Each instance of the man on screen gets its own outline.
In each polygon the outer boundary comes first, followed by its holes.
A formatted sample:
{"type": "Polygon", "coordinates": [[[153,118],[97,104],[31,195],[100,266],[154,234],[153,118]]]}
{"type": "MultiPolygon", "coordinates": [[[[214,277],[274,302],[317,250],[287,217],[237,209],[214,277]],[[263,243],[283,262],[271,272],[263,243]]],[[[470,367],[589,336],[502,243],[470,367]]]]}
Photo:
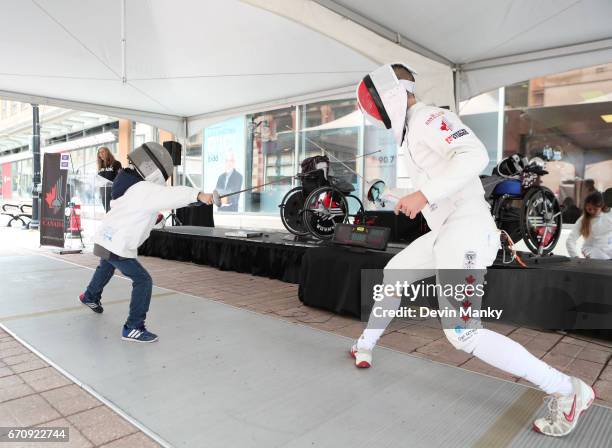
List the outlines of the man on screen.
{"type": "MultiPolygon", "coordinates": [[[[243,176],[235,168],[236,161],[234,151],[230,150],[225,153],[225,170],[219,177],[215,189],[220,192],[221,195],[238,191],[242,188],[243,176]]],[[[238,207],[240,195],[235,195],[222,199],[222,205],[219,210],[222,211],[238,211],[238,207]]]]}

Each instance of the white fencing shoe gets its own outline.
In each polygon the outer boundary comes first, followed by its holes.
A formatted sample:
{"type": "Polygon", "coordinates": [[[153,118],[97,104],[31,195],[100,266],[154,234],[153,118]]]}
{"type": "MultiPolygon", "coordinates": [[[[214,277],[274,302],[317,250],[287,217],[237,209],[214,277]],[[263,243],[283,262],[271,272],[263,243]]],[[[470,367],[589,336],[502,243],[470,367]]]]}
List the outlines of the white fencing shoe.
{"type": "Polygon", "coordinates": [[[372,350],[359,349],[356,343],[351,347],[350,354],[355,360],[356,367],[361,368],[369,368],[372,364],[372,350]]]}
{"type": "Polygon", "coordinates": [[[569,434],[576,426],[580,416],[584,412],[592,405],[595,397],[595,392],[591,387],[576,377],[571,377],[574,393],[566,396],[558,396],[552,395],[547,397],[548,401],[548,408],[549,412],[547,416],[534,421],[533,429],[537,432],[550,436],[559,437],[569,434]]]}

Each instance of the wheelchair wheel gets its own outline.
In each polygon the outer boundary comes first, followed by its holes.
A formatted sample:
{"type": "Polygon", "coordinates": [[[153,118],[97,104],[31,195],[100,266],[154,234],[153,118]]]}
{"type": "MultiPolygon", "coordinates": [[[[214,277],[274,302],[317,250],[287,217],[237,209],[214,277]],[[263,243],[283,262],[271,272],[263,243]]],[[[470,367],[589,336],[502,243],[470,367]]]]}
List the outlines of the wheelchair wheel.
{"type": "Polygon", "coordinates": [[[290,190],[284,197],[280,205],[280,214],[281,220],[285,228],[294,235],[301,236],[305,236],[310,232],[305,228],[303,218],[304,196],[302,187],[297,187],[290,190]]]}
{"type": "Polygon", "coordinates": [[[342,223],[347,222],[349,214],[348,209],[348,204],[345,195],[335,188],[328,186],[324,186],[314,189],[307,198],[304,204],[303,217],[305,227],[314,236],[323,240],[330,239],[333,235],[336,223],[342,223]]]}
{"type": "Polygon", "coordinates": [[[545,187],[537,187],[529,189],[523,200],[523,206],[521,212],[521,230],[524,242],[532,253],[539,255],[545,255],[552,252],[558,241],[561,233],[562,221],[560,206],[558,201],[553,192],[545,187]]]}
{"type": "MultiPolygon", "coordinates": [[[[352,217],[352,224],[361,224],[365,223],[365,212],[363,204],[361,200],[357,196],[350,194],[346,194],[347,203],[349,198],[357,202],[358,208],[356,214],[349,214],[349,222],[352,217]]],[[[351,207],[349,202],[349,212],[351,207]]]]}
{"type": "Polygon", "coordinates": [[[521,222],[521,207],[515,207],[516,198],[501,196],[503,197],[496,198],[491,205],[492,212],[498,229],[505,231],[515,243],[523,238],[521,222]]]}

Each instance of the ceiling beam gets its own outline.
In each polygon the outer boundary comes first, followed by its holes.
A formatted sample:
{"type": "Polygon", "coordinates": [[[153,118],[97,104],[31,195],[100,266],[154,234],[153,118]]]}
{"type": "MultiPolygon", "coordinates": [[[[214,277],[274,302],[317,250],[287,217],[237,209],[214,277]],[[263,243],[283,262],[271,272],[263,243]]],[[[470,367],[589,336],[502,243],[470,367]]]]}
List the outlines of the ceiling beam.
{"type": "Polygon", "coordinates": [[[518,54],[479,60],[458,65],[458,70],[464,72],[488,69],[497,67],[524,63],[582,54],[612,49],[612,37],[605,39],[546,49],[518,54]]]}
{"type": "Polygon", "coordinates": [[[445,65],[453,67],[455,64],[451,61],[443,56],[409,39],[397,31],[392,30],[348,8],[339,4],[332,0],[311,0],[337,14],[346,18],[357,24],[402,47],[445,65]]]}
{"type": "Polygon", "coordinates": [[[100,104],[75,101],[37,95],[19,92],[0,90],[0,98],[34,104],[55,106],[66,109],[104,114],[112,117],[123,118],[154,125],[170,131],[177,135],[181,136],[184,131],[184,123],[185,117],[174,115],[110,106],[100,104]]]}

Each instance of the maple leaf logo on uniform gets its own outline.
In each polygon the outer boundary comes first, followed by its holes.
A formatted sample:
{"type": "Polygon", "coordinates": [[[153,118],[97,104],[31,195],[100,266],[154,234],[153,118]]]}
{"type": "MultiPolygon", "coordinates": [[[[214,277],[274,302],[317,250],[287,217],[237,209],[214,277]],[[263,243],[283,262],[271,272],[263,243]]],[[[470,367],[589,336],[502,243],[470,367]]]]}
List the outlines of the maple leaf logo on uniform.
{"type": "Polygon", "coordinates": [[[442,119],[441,122],[440,130],[443,131],[450,131],[452,129],[444,119],[442,119]]]}

